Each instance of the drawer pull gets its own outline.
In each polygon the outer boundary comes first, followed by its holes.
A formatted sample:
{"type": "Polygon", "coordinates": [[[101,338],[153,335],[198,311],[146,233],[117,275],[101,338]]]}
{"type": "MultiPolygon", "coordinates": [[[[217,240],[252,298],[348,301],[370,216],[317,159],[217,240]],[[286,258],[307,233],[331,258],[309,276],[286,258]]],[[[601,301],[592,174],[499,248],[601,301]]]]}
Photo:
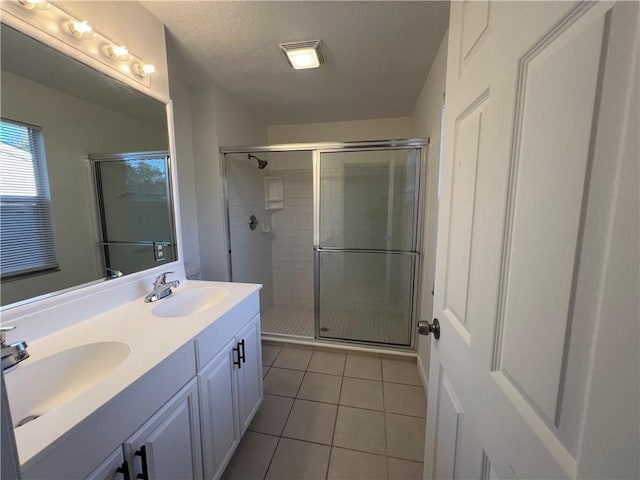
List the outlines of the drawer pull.
{"type": "Polygon", "coordinates": [[[121,466],[116,469],[116,473],[119,473],[123,475],[123,479],[126,480],[130,480],[130,476],[128,467],[128,463],[125,459],[121,466]]]}
{"type": "Polygon", "coordinates": [[[135,452],[135,455],[141,457],[142,469],[142,473],[137,474],[135,478],[142,480],[149,480],[148,472],[147,459],[146,450],[146,446],[142,445],[140,449],[135,452]]]}
{"type": "Polygon", "coordinates": [[[244,339],[239,343],[239,347],[240,345],[242,349],[242,353],[240,354],[239,352],[239,360],[242,360],[242,363],[246,363],[245,353],[245,341],[244,339]]]}
{"type": "Polygon", "coordinates": [[[238,343],[236,347],[233,347],[233,352],[237,352],[237,362],[234,358],[233,363],[234,365],[238,366],[239,369],[243,367],[241,367],[242,363],[241,360],[242,358],[240,352],[240,343],[238,343]]]}

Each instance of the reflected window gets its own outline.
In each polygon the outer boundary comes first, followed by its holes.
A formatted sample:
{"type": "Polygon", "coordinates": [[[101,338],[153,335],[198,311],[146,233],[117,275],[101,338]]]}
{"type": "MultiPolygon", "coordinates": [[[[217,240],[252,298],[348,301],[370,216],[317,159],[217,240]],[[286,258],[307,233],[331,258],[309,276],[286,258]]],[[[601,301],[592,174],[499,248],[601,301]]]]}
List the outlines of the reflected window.
{"type": "Polygon", "coordinates": [[[48,181],[43,136],[40,128],[0,118],[0,275],[3,280],[57,269],[58,265],[56,257],[51,212],[51,204],[48,181]]]}

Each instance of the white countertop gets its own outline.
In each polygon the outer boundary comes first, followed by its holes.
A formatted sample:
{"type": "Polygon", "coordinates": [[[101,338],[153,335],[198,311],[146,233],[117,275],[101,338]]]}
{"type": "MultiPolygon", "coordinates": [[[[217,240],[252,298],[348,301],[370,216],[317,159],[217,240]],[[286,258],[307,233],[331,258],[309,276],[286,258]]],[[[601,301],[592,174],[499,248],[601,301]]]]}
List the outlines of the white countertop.
{"type": "Polygon", "coordinates": [[[187,280],[174,290],[173,296],[153,303],[144,303],[143,298],[124,304],[30,343],[28,349],[31,357],[4,373],[9,376],[32,363],[56,353],[81,345],[98,342],[122,342],[130,348],[130,353],[122,363],[89,389],[59,407],[16,429],[15,434],[20,461],[23,465],[82,422],[93,413],[135,382],[178,349],[194,339],[197,335],[247,297],[261,288],[261,285],[187,280]],[[152,315],[152,310],[163,302],[169,301],[183,292],[199,287],[221,287],[229,290],[229,294],[219,303],[206,311],[182,317],[163,318],[152,315]]]}

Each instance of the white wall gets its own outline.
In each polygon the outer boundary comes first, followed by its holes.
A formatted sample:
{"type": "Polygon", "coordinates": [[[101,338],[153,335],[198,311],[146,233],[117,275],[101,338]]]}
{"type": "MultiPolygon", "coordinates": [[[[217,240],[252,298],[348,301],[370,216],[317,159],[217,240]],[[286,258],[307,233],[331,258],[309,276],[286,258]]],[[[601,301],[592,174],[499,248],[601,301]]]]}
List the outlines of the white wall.
{"type": "MultiPolygon", "coordinates": [[[[195,191],[197,210],[197,229],[202,280],[228,280],[228,270],[225,227],[225,218],[219,148],[223,146],[242,145],[262,145],[267,143],[267,128],[265,123],[248,108],[221,89],[213,86],[205,88],[191,88],[189,96],[190,100],[194,174],[193,184],[188,178],[180,179],[180,189],[184,192],[195,191]]],[[[187,108],[177,105],[178,110],[187,108]]],[[[187,141],[185,136],[180,142],[187,141]]],[[[184,103],[184,97],[179,103],[184,103]]]]}
{"type": "Polygon", "coordinates": [[[122,114],[13,74],[2,71],[2,100],[1,111],[3,117],[41,127],[44,138],[52,205],[52,216],[60,271],[4,282],[1,291],[3,305],[95,280],[105,276],[102,268],[101,253],[97,243],[99,239],[99,228],[97,219],[91,167],[88,161],[89,153],[108,153],[168,149],[167,129],[157,128],[122,114]]]}
{"type": "Polygon", "coordinates": [[[290,125],[269,125],[268,130],[268,144],[321,142],[331,142],[371,140],[400,139],[411,137],[411,120],[408,116],[407,117],[393,118],[332,122],[290,125]]]}
{"type": "MultiPolygon", "coordinates": [[[[441,118],[446,82],[446,65],[448,41],[448,35],[446,32],[415,106],[411,118],[411,134],[415,137],[430,137],[430,144],[428,148],[427,169],[427,195],[425,207],[424,230],[422,256],[422,283],[419,319],[432,321],[433,297],[431,293],[434,283],[438,202],[437,193],[441,136],[441,118]]],[[[430,341],[432,337],[418,336],[417,345],[420,365],[426,380],[429,370],[430,341]]]]}
{"type": "Polygon", "coordinates": [[[192,117],[189,88],[182,82],[176,70],[169,71],[171,95],[173,103],[174,131],[176,143],[175,148],[175,162],[178,174],[178,181],[176,186],[178,190],[179,210],[182,229],[182,243],[183,259],[188,275],[191,268],[198,270],[200,266],[200,252],[199,237],[198,214],[195,189],[195,170],[192,131],[192,117]]]}

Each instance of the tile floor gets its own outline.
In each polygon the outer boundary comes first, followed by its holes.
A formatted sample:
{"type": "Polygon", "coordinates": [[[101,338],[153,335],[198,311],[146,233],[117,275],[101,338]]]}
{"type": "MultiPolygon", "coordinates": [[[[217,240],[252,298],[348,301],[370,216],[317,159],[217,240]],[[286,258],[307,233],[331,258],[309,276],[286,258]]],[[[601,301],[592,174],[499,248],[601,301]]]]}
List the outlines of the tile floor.
{"type": "Polygon", "coordinates": [[[426,402],[415,361],[336,350],[325,350],[289,345],[263,344],[264,402],[223,474],[223,479],[241,480],[361,479],[417,480],[422,479],[426,402]]]}

